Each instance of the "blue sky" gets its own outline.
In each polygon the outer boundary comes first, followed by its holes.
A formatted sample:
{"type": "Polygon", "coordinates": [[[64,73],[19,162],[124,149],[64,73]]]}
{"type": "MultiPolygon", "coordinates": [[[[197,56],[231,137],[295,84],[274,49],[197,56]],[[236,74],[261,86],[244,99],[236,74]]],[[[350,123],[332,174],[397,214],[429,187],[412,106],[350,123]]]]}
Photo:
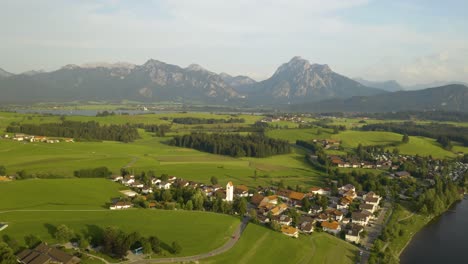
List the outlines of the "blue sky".
{"type": "Polygon", "coordinates": [[[233,0],[229,1],[221,0],[46,0],[36,1],[14,0],[0,0],[1,43],[0,48],[0,68],[17,73],[34,69],[55,70],[66,64],[81,64],[91,62],[126,62],[141,64],[151,58],[182,66],[197,63],[212,71],[248,75],[259,80],[268,78],[279,65],[298,55],[314,63],[327,64],[335,71],[350,77],[361,77],[372,80],[394,79],[404,84],[428,83],[434,81],[468,81],[468,19],[465,13],[468,8],[468,1],[454,0],[441,1],[423,0],[404,1],[362,0],[233,0]]]}

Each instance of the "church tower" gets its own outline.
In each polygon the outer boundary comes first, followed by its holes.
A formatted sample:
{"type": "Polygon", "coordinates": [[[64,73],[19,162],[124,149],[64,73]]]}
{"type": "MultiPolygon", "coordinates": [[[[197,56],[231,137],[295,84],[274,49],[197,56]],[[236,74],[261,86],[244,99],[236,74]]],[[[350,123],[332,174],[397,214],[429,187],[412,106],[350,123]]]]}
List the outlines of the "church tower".
{"type": "Polygon", "coordinates": [[[228,182],[228,184],[226,186],[226,201],[228,202],[232,202],[233,200],[234,187],[232,183],[233,182],[228,182]]]}

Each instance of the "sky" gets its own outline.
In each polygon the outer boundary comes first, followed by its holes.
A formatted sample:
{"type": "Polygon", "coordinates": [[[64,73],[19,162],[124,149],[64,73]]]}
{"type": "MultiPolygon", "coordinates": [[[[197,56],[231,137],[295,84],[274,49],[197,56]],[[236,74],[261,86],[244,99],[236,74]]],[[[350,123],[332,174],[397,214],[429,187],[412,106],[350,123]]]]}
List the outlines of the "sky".
{"type": "Polygon", "coordinates": [[[278,66],[299,55],[313,63],[328,64],[334,71],[350,77],[360,77],[370,80],[396,80],[405,85],[443,81],[468,81],[468,0],[325,0],[157,0],[0,0],[0,67],[15,74],[31,70],[55,70],[67,64],[81,64],[93,62],[124,62],[142,64],[150,58],[185,67],[190,64],[196,63],[213,72],[226,72],[232,75],[247,75],[259,81],[272,75],[278,66]]]}

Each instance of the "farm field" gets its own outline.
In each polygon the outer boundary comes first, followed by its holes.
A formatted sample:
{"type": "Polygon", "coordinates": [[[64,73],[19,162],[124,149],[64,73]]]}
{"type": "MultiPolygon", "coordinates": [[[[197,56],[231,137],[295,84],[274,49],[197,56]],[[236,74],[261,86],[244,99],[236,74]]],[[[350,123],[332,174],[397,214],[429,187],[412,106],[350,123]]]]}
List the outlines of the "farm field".
{"type": "Polygon", "coordinates": [[[138,232],[142,235],[147,236],[155,235],[163,242],[169,244],[176,240],[183,248],[181,255],[190,255],[207,252],[220,246],[229,239],[233,231],[241,223],[238,218],[226,215],[193,211],[171,211],[147,209],[131,209],[119,211],[104,210],[100,211],[79,211],[75,212],[67,211],[33,212],[18,211],[0,214],[2,221],[8,223],[9,227],[3,231],[1,235],[9,235],[24,244],[24,237],[30,234],[35,234],[42,240],[51,243],[56,242],[53,236],[56,227],[61,224],[65,224],[75,231],[87,236],[100,237],[104,228],[110,226],[118,227],[127,232],[138,232]],[[205,239],[200,239],[202,234],[205,239]]]}
{"type": "Polygon", "coordinates": [[[303,264],[312,263],[322,264],[347,263],[355,263],[355,258],[357,255],[357,248],[346,242],[325,233],[314,233],[311,235],[302,235],[297,239],[288,237],[278,232],[274,232],[264,227],[257,225],[249,224],[243,234],[238,243],[229,251],[221,255],[201,261],[203,264],[226,263],[292,263],[299,263],[303,264]]]}

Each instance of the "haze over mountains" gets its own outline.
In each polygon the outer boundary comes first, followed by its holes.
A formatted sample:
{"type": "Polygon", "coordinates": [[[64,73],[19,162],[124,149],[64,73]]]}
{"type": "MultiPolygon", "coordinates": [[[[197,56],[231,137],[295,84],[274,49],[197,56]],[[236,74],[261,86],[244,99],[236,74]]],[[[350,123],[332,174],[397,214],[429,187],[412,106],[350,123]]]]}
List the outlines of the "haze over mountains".
{"type": "Polygon", "coordinates": [[[370,109],[392,111],[396,109],[387,105],[398,105],[397,109],[430,109],[437,108],[467,111],[463,104],[466,100],[466,87],[461,85],[433,89],[429,91],[395,92],[405,89],[395,81],[379,82],[372,82],[361,79],[351,79],[335,72],[326,64],[313,64],[300,57],[294,57],[288,62],[281,65],[269,79],[258,82],[246,76],[232,76],[226,73],[216,74],[196,64],[182,67],[151,59],[142,65],[137,65],[126,63],[96,63],[81,65],[67,65],[55,71],[50,72],[34,71],[16,75],[0,69],[0,103],[56,102],[98,100],[114,101],[127,99],[145,102],[162,101],[174,101],[190,103],[220,103],[234,105],[240,104],[254,106],[266,105],[275,106],[291,104],[300,104],[299,108],[315,111],[319,108],[328,111],[366,111],[370,109]],[[394,102],[394,98],[402,98],[394,102]]]}

